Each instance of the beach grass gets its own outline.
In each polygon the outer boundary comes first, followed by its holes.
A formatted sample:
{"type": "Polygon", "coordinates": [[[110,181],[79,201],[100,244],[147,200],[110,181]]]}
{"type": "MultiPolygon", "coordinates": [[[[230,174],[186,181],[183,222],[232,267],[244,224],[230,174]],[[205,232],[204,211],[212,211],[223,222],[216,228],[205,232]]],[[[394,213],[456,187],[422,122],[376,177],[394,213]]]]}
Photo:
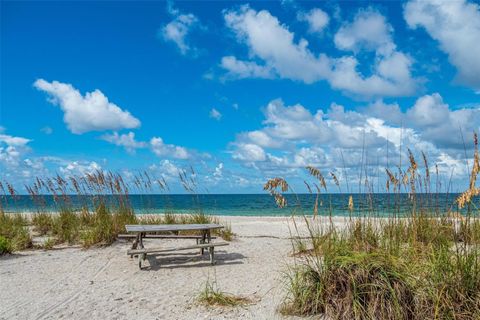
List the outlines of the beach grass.
{"type": "MultiPolygon", "coordinates": [[[[169,188],[165,179],[155,179],[144,172],[138,173],[131,182],[126,182],[120,174],[109,172],[97,171],[83,176],[63,177],[59,175],[48,178],[36,178],[32,184],[25,187],[34,205],[33,214],[28,216],[18,213],[5,213],[4,208],[8,206],[8,201],[15,202],[18,194],[13,185],[7,182],[0,182],[0,211],[0,236],[4,237],[8,243],[9,252],[32,248],[32,234],[36,236],[48,236],[51,240],[48,246],[65,243],[70,245],[79,244],[86,248],[94,246],[103,246],[112,244],[120,233],[125,233],[125,224],[186,224],[221,223],[220,219],[203,212],[200,207],[197,212],[190,214],[174,214],[172,210],[168,210],[163,214],[157,214],[136,216],[129,199],[130,191],[147,194],[154,192],[164,192],[169,188]],[[44,195],[52,195],[56,208],[55,212],[48,211],[44,195]],[[82,203],[74,203],[73,196],[78,198],[82,203]]],[[[197,198],[195,192],[197,184],[193,178],[189,177],[185,171],[180,176],[180,180],[188,192],[192,193],[193,200],[197,198]]],[[[225,224],[225,228],[213,231],[214,235],[219,236],[230,242],[234,236],[230,225],[225,224]]]]}
{"type": "Polygon", "coordinates": [[[24,216],[20,214],[11,215],[0,212],[0,236],[5,239],[6,247],[10,249],[5,252],[10,252],[27,249],[32,247],[32,240],[28,228],[28,219],[24,216]]]}
{"type": "Polygon", "coordinates": [[[221,291],[217,286],[216,282],[206,281],[204,286],[198,295],[197,300],[200,304],[207,306],[211,306],[232,307],[244,306],[252,302],[251,300],[245,297],[235,295],[221,291]]]}
{"type": "MultiPolygon", "coordinates": [[[[473,200],[480,192],[475,183],[480,169],[477,139],[475,135],[473,163],[467,190],[460,195],[447,213],[442,208],[423,207],[419,199],[435,196],[426,192],[430,179],[427,160],[423,154],[424,168],[420,171],[413,155],[409,150],[409,167],[396,173],[387,170],[387,186],[394,190],[393,198],[401,192],[408,192],[412,210],[404,214],[379,218],[374,215],[356,214],[351,196],[348,205],[352,213],[342,229],[334,225],[328,212],[318,216],[319,205],[315,204],[313,218],[303,217],[307,226],[308,237],[301,237],[294,219],[292,243],[294,251],[295,263],[287,268],[284,276],[287,295],[279,310],[282,314],[305,316],[324,315],[332,319],[480,319],[480,213],[473,200]]],[[[284,193],[290,190],[288,182],[278,177],[269,180],[264,187],[273,197],[278,206],[287,206],[284,193]]],[[[321,201],[320,189],[327,190],[325,179],[319,169],[307,166],[307,170],[317,182],[317,200],[321,201]]],[[[393,203],[391,211],[395,213],[398,204],[393,203]]]]}

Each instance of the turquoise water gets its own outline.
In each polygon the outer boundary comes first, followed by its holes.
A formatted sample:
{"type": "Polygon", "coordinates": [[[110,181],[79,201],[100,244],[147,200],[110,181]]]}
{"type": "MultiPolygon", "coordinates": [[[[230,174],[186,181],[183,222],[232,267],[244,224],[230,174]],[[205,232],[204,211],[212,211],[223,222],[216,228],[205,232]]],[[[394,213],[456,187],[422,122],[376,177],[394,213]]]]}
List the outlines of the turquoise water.
{"type": "MultiPolygon", "coordinates": [[[[311,194],[286,195],[288,206],[281,209],[276,206],[273,198],[267,194],[202,194],[200,195],[130,195],[129,200],[136,213],[145,213],[162,214],[166,212],[183,213],[203,212],[208,214],[221,215],[260,216],[276,216],[289,215],[293,212],[300,214],[312,214],[316,196],[311,194]]],[[[391,194],[353,194],[354,214],[376,214],[380,216],[386,216],[396,213],[408,212],[412,207],[413,203],[406,194],[395,195],[391,194]]],[[[0,199],[5,212],[34,212],[39,208],[50,211],[58,211],[61,206],[61,200],[54,201],[53,196],[42,196],[34,201],[30,196],[23,195],[13,198],[4,196],[0,199]]],[[[444,212],[451,210],[456,212],[455,200],[458,194],[417,194],[416,208],[427,208],[444,212]]],[[[348,204],[349,194],[326,194],[319,197],[319,214],[349,215],[348,204]]],[[[92,203],[93,198],[88,196],[73,196],[69,197],[69,205],[78,208],[92,203]]],[[[111,196],[106,196],[114,207],[117,199],[111,196]]],[[[480,206],[477,198],[476,209],[480,206]]]]}

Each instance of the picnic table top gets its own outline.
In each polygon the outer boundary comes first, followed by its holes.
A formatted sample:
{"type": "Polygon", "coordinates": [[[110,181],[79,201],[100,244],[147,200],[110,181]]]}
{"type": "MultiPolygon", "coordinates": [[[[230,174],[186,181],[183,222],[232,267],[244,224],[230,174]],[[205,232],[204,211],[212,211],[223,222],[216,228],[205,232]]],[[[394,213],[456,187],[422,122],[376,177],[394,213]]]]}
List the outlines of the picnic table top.
{"type": "Polygon", "coordinates": [[[216,224],[163,224],[159,225],[125,225],[126,231],[129,232],[157,232],[166,231],[164,232],[171,231],[183,231],[200,230],[219,229],[224,227],[222,225],[216,224]]]}

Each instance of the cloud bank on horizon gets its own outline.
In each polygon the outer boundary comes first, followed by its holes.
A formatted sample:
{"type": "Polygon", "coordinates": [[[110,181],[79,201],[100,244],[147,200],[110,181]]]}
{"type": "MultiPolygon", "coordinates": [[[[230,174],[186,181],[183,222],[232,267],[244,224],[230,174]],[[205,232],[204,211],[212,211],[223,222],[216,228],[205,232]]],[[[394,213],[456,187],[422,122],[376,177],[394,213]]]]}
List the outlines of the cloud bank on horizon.
{"type": "MultiPolygon", "coordinates": [[[[217,3],[218,10],[205,11],[192,4],[168,2],[163,19],[157,23],[157,36],[141,40],[170,58],[157,59],[144,52],[117,52],[112,43],[111,57],[116,56],[130,68],[116,64],[110,75],[92,73],[93,82],[82,70],[48,72],[15,82],[14,90],[7,90],[2,105],[0,134],[0,179],[17,180],[19,185],[33,177],[53,174],[80,175],[96,170],[111,169],[128,175],[135,170],[148,170],[173,182],[182,168],[194,166],[201,181],[213,192],[260,192],[263,180],[275,176],[286,176],[301,186],[304,166],[314,166],[355,182],[361,169],[373,177],[407,159],[407,147],[420,157],[422,151],[446,180],[454,175],[453,188],[463,188],[472,151],[472,133],[480,131],[480,7],[472,1],[410,0],[400,5],[401,12],[374,4],[359,6],[351,10],[323,3],[297,2],[293,7],[264,3],[236,4],[231,2],[217,3]],[[8,120],[13,101],[20,101],[36,113],[49,112],[49,117],[27,120],[36,133],[8,120]],[[136,73],[140,62],[163,75],[158,80],[153,72],[136,73]]],[[[6,63],[18,49],[7,37],[16,30],[7,24],[1,31],[6,34],[5,47],[9,46],[6,63]]],[[[1,74],[7,80],[12,73],[7,70],[1,74]]],[[[140,27],[133,32],[137,35],[144,30],[140,27]]]]}

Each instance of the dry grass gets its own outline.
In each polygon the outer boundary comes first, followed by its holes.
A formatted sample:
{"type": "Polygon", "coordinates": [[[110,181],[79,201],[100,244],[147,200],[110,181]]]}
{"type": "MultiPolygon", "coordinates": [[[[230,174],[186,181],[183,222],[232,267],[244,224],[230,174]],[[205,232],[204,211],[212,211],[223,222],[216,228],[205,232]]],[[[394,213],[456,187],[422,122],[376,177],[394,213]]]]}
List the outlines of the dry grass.
{"type": "Polygon", "coordinates": [[[240,306],[244,306],[251,303],[251,300],[245,297],[238,296],[220,291],[217,287],[216,282],[212,283],[207,281],[202,291],[198,294],[197,301],[201,304],[207,306],[235,307],[240,306]]]}
{"type": "MultiPolygon", "coordinates": [[[[28,219],[19,214],[5,214],[3,210],[4,206],[8,206],[8,201],[15,203],[17,196],[17,190],[8,182],[0,182],[0,235],[6,238],[11,245],[13,251],[31,248],[31,240],[28,226],[31,225],[35,234],[40,236],[47,235],[55,243],[80,244],[85,247],[109,245],[116,240],[118,234],[125,232],[124,225],[129,224],[172,224],[195,223],[220,223],[219,219],[204,213],[199,209],[198,213],[177,215],[168,211],[162,215],[136,216],[130,202],[129,195],[131,191],[142,194],[157,192],[161,193],[168,191],[169,187],[165,180],[152,177],[146,172],[139,172],[130,182],[126,182],[121,175],[110,172],[97,171],[83,176],[63,177],[59,175],[49,178],[36,178],[26,189],[35,207],[36,212],[28,219]],[[44,195],[52,195],[56,207],[55,214],[47,210],[47,204],[44,195]]],[[[198,185],[194,178],[195,174],[192,168],[192,177],[188,176],[186,171],[181,171],[180,180],[186,191],[192,193],[192,197],[196,198],[195,192],[198,185]]],[[[215,234],[227,240],[231,240],[234,236],[230,226],[226,225],[225,229],[216,231],[215,234]]]]}
{"type": "MultiPolygon", "coordinates": [[[[382,219],[363,213],[349,219],[345,229],[336,229],[332,223],[328,224],[328,211],[326,226],[305,218],[310,235],[306,240],[298,235],[292,239],[297,262],[285,272],[287,296],[280,308],[281,313],[300,315],[325,315],[333,319],[480,319],[480,212],[472,201],[479,191],[475,184],[479,170],[478,143],[475,135],[474,162],[468,188],[456,201],[457,211],[444,213],[444,208],[423,207],[423,203],[433,203],[436,194],[429,193],[431,177],[426,156],[422,154],[424,167],[421,173],[412,152],[408,149],[409,167],[396,173],[387,169],[387,190],[394,189],[393,198],[398,201],[401,190],[409,194],[410,211],[400,216],[398,209],[401,203],[393,202],[391,210],[395,215],[382,219]]],[[[325,190],[324,177],[317,168],[307,167],[308,171],[325,190]]],[[[280,192],[271,192],[272,187],[285,180],[277,178],[266,183],[266,188],[276,199],[284,197],[280,192]]],[[[350,196],[348,206],[350,213],[354,214],[353,200],[350,196]]],[[[316,203],[313,210],[316,217],[318,208],[316,203]]],[[[310,183],[304,182],[311,193],[310,183]]],[[[340,181],[334,178],[334,183],[338,186],[340,181]]]]}

